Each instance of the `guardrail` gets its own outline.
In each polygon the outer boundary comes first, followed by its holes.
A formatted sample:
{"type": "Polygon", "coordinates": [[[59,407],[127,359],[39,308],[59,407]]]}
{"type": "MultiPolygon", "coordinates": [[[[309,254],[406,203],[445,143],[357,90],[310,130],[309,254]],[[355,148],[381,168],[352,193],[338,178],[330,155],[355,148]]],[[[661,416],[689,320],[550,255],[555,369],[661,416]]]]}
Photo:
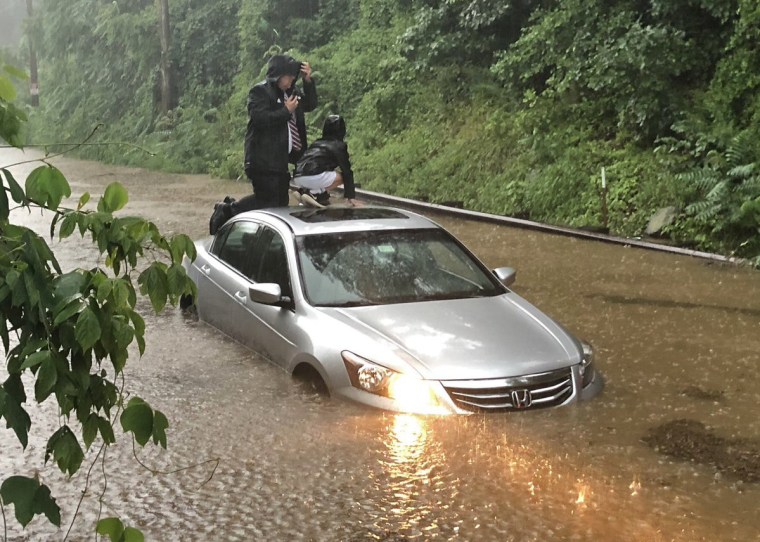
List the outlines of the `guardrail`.
{"type": "Polygon", "coordinates": [[[407,208],[430,211],[449,215],[461,218],[501,224],[509,226],[586,239],[652,250],[695,257],[720,262],[735,264],[748,264],[747,260],[728,256],[650,242],[635,238],[626,238],[572,228],[545,224],[527,220],[480,212],[444,205],[418,201],[400,197],[373,192],[357,188],[356,194],[366,200],[407,208]]]}

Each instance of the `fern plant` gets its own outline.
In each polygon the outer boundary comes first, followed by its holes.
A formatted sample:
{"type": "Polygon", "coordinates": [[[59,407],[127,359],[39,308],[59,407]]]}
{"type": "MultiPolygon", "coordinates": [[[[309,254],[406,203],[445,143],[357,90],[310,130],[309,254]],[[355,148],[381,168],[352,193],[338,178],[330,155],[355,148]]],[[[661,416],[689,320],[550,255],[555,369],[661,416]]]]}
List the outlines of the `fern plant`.
{"type": "Polygon", "coordinates": [[[757,157],[760,153],[754,136],[747,131],[733,138],[723,154],[715,153],[708,157],[708,163],[705,167],[687,172],[679,176],[696,194],[697,199],[685,207],[685,212],[698,224],[708,236],[733,253],[750,259],[756,266],[760,267],[760,161],[757,157]]]}

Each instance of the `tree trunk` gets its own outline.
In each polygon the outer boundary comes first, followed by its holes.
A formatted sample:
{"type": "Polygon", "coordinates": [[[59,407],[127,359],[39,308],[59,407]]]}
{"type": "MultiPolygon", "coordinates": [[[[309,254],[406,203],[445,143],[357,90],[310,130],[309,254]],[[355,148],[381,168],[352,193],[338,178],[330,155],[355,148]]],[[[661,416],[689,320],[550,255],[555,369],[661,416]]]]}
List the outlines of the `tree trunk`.
{"type": "Polygon", "coordinates": [[[160,74],[161,74],[161,97],[160,112],[165,115],[176,106],[176,99],[174,89],[174,85],[173,68],[171,60],[171,38],[168,0],[156,0],[159,18],[159,32],[161,47],[160,74]]]}
{"type": "MultiPolygon", "coordinates": [[[[30,68],[30,104],[35,107],[39,106],[39,97],[38,74],[36,52],[34,46],[33,32],[29,40],[30,68]]],[[[31,19],[33,15],[33,0],[26,0],[27,8],[27,16],[31,19]]]]}

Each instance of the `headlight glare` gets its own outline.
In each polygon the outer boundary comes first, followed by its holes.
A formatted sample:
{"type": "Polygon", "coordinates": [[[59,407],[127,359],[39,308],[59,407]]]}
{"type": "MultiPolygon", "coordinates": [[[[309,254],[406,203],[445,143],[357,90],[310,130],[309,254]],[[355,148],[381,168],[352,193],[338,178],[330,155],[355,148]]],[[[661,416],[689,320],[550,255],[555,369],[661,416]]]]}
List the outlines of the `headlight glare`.
{"type": "Polygon", "coordinates": [[[437,397],[429,382],[409,375],[403,374],[381,366],[351,352],[343,351],[342,357],[350,378],[351,383],[354,387],[370,393],[392,399],[402,410],[412,412],[433,412],[440,408],[437,397]]]}
{"type": "Polygon", "coordinates": [[[357,372],[359,386],[368,392],[377,393],[386,387],[388,381],[389,373],[387,369],[373,365],[361,365],[357,372]]]}

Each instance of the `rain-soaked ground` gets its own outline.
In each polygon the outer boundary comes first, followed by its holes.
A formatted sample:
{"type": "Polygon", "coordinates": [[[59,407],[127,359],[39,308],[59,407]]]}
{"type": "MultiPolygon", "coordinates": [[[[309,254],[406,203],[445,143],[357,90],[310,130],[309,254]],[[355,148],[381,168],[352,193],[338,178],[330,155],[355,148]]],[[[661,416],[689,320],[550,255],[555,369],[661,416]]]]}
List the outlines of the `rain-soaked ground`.
{"type": "MultiPolygon", "coordinates": [[[[127,388],[167,414],[171,424],[168,451],[150,448],[136,452],[141,462],[160,474],[152,473],[136,461],[126,437],[88,474],[89,462],[69,481],[43,462],[45,440],[60,422],[51,409],[34,414],[36,435],[24,453],[10,431],[0,427],[0,477],[36,473],[51,486],[64,512],[60,531],[39,517],[21,531],[6,506],[7,540],[64,539],[90,539],[101,492],[104,515],[116,515],[143,530],[149,540],[374,541],[695,541],[760,540],[760,417],[760,272],[732,265],[446,217],[436,217],[491,266],[511,265],[519,270],[515,290],[595,346],[598,367],[607,380],[604,393],[591,402],[567,408],[508,415],[425,417],[387,413],[313,395],[252,353],[176,308],[156,316],[145,310],[148,326],[146,356],[129,360],[127,388]],[[78,498],[89,479],[88,493],[74,519],[78,498]]],[[[73,185],[72,207],[83,190],[98,195],[109,181],[120,180],[130,191],[129,211],[153,220],[166,232],[184,232],[195,238],[205,235],[212,202],[225,194],[246,195],[250,186],[201,176],[174,175],[65,159],[56,160],[73,185]]],[[[93,266],[93,253],[82,249],[83,243],[54,245],[64,265],[93,266]]],[[[15,217],[46,232],[48,223],[36,215],[15,217]]],[[[0,165],[16,162],[21,153],[2,151],[0,165]]],[[[17,179],[32,165],[15,167],[17,179]]]]}

